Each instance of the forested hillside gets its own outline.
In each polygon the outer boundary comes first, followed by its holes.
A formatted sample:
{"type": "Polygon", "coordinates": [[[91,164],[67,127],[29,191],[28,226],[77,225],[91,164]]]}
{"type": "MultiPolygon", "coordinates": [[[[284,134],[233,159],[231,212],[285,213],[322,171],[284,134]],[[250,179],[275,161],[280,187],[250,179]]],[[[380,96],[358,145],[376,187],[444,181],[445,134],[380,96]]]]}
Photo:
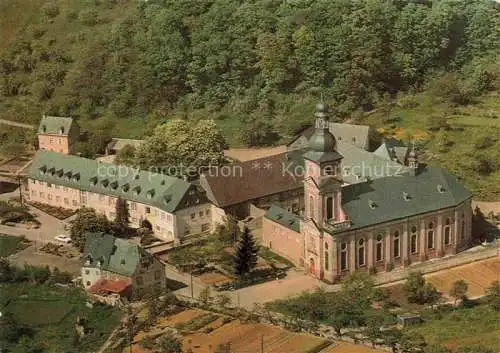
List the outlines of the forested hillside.
{"type": "MultiPolygon", "coordinates": [[[[3,0],[0,6],[1,53],[0,118],[33,123],[38,122],[42,113],[74,116],[92,134],[91,145],[96,145],[111,135],[137,138],[149,134],[158,123],[174,117],[186,119],[213,118],[231,145],[261,145],[282,143],[304,125],[311,122],[313,105],[322,97],[331,105],[335,119],[351,118],[356,121],[385,127],[391,134],[391,113],[406,116],[400,124],[425,130],[455,122],[453,115],[476,113],[494,118],[498,115],[500,7],[492,0],[461,1],[451,0],[303,0],[182,0],[117,1],[107,0],[3,0]],[[376,113],[366,117],[364,113],[373,109],[376,113]]],[[[498,157],[487,163],[489,173],[499,172],[498,157]]],[[[498,120],[491,119],[492,130],[498,133],[498,120]]],[[[500,150],[497,139],[492,138],[492,150],[500,150]]],[[[469,126],[474,126],[477,116],[469,116],[469,126]]]]}

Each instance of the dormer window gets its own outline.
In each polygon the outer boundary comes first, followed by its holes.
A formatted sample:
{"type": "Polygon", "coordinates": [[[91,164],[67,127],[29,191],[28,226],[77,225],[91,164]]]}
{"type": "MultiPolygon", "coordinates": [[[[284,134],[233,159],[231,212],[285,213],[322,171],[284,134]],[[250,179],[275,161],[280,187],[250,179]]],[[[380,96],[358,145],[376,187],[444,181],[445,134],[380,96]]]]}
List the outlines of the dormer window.
{"type": "Polygon", "coordinates": [[[403,198],[405,201],[409,201],[411,200],[411,196],[406,192],[403,192],[403,198]]]}
{"type": "Polygon", "coordinates": [[[126,192],[129,190],[130,186],[127,182],[126,184],[123,185],[122,188],[123,191],[126,192]]]}
{"type": "Polygon", "coordinates": [[[276,219],[279,220],[284,216],[282,215],[284,214],[280,213],[278,215],[277,213],[276,219]]]}
{"type": "Polygon", "coordinates": [[[56,172],[55,168],[51,167],[53,168],[48,169],[48,173],[53,176],[55,173],[56,172]]]}
{"type": "Polygon", "coordinates": [[[164,197],[164,201],[165,203],[169,203],[171,201],[172,197],[170,194],[169,195],[165,195],[164,197]]]}
{"type": "Polygon", "coordinates": [[[109,184],[109,180],[107,179],[105,179],[101,181],[101,184],[105,187],[107,187],[109,184]]]}
{"type": "Polygon", "coordinates": [[[139,174],[136,174],[134,178],[134,179],[138,180],[140,176],[139,174]]]}
{"type": "Polygon", "coordinates": [[[440,193],[444,193],[446,191],[444,187],[442,186],[444,185],[438,184],[437,187],[437,191],[440,193]]]}
{"type": "Polygon", "coordinates": [[[133,188],[135,195],[139,195],[141,191],[141,190],[140,186],[137,186],[133,188]]]}
{"type": "Polygon", "coordinates": [[[90,182],[92,186],[95,186],[96,185],[98,180],[97,177],[92,177],[91,179],[90,177],[90,182]]]}
{"type": "Polygon", "coordinates": [[[372,200],[370,200],[369,199],[368,204],[370,208],[371,209],[375,209],[377,206],[376,202],[372,200]]]}
{"type": "Polygon", "coordinates": [[[73,180],[75,181],[79,181],[80,179],[80,173],[75,173],[72,177],[73,180]]]}
{"type": "Polygon", "coordinates": [[[61,125],[60,130],[60,134],[64,134],[65,132],[64,126],[63,128],[61,125]]]}
{"type": "Polygon", "coordinates": [[[63,169],[58,169],[56,173],[58,177],[62,177],[64,174],[64,173],[63,169]]]}
{"type": "Polygon", "coordinates": [[[155,191],[156,190],[152,189],[147,192],[147,196],[149,199],[153,198],[155,194],[155,191]]]}
{"type": "Polygon", "coordinates": [[[39,168],[40,174],[44,175],[46,173],[47,169],[47,168],[45,165],[39,168]]]}
{"type": "Polygon", "coordinates": [[[118,183],[117,181],[113,181],[110,185],[112,189],[116,189],[118,187],[118,183]]]}
{"type": "Polygon", "coordinates": [[[64,174],[64,175],[67,180],[71,180],[72,176],[72,173],[73,172],[69,171],[64,174]]]}
{"type": "Polygon", "coordinates": [[[46,126],[47,125],[43,125],[42,127],[42,131],[45,132],[46,132],[47,129],[46,126]]]}
{"type": "Polygon", "coordinates": [[[165,185],[165,180],[162,180],[161,183],[161,185],[165,185]]]}

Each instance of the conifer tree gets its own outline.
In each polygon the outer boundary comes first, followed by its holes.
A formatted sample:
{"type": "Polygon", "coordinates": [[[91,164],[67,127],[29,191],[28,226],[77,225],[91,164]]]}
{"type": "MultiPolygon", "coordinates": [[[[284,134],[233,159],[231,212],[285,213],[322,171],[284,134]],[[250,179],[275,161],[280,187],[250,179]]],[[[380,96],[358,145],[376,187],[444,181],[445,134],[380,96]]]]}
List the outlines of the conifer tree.
{"type": "Polygon", "coordinates": [[[115,216],[114,223],[116,227],[123,231],[127,229],[129,225],[129,216],[130,216],[128,207],[127,203],[123,198],[119,197],[118,198],[115,207],[115,216]]]}
{"type": "Polygon", "coordinates": [[[255,266],[257,262],[257,255],[258,249],[256,245],[255,241],[252,235],[247,227],[245,227],[237,246],[236,251],[234,268],[235,272],[238,276],[242,277],[249,273],[255,266]]]}

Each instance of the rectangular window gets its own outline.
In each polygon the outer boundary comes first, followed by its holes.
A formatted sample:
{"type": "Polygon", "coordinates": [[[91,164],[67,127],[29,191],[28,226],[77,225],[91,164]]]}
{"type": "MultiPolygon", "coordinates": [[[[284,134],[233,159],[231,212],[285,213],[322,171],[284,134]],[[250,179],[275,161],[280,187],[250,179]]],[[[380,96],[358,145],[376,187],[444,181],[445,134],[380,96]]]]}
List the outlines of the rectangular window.
{"type": "Polygon", "coordinates": [[[201,231],[204,232],[210,231],[209,230],[210,228],[210,224],[208,223],[204,223],[206,224],[202,224],[201,227],[201,231]]]}
{"type": "Polygon", "coordinates": [[[432,230],[430,231],[428,231],[427,238],[427,248],[429,249],[433,249],[434,247],[434,234],[432,230]]]}
{"type": "Polygon", "coordinates": [[[158,210],[157,209],[153,209],[153,213],[155,217],[158,216],[158,210]]]}
{"type": "Polygon", "coordinates": [[[63,187],[63,191],[66,192],[68,191],[68,188],[67,187],[63,187]]]}
{"type": "Polygon", "coordinates": [[[61,198],[60,196],[56,196],[56,202],[60,202],[61,198]]]}
{"type": "Polygon", "coordinates": [[[394,257],[397,258],[400,256],[400,243],[399,239],[394,239],[394,257]]]}
{"type": "Polygon", "coordinates": [[[113,197],[108,197],[108,204],[109,206],[113,205],[115,201],[113,197]]]}
{"type": "Polygon", "coordinates": [[[65,197],[64,200],[64,204],[68,205],[69,203],[69,199],[65,197]]]}
{"type": "Polygon", "coordinates": [[[195,219],[195,213],[191,213],[190,217],[192,218],[190,219],[195,219]]]}
{"type": "Polygon", "coordinates": [[[210,215],[210,209],[207,209],[205,212],[205,213],[207,216],[210,215]]]}
{"type": "Polygon", "coordinates": [[[161,219],[164,220],[165,218],[165,213],[162,212],[161,215],[161,219]]]}
{"type": "Polygon", "coordinates": [[[341,253],[340,264],[341,270],[347,270],[347,253],[346,251],[342,251],[341,253]]]}
{"type": "Polygon", "coordinates": [[[172,222],[172,215],[171,214],[167,214],[167,222],[170,223],[172,222]]]}
{"type": "Polygon", "coordinates": [[[448,225],[446,228],[445,226],[444,237],[444,243],[445,245],[449,245],[451,242],[451,236],[450,238],[451,229],[448,225]]]}
{"type": "Polygon", "coordinates": [[[145,207],[145,210],[146,214],[150,214],[151,212],[151,211],[150,207],[145,207]]]}
{"type": "Polygon", "coordinates": [[[47,182],[47,187],[50,188],[52,187],[52,184],[48,183],[47,182]]]}
{"type": "Polygon", "coordinates": [[[200,210],[199,215],[200,218],[204,216],[204,214],[202,210],[201,212],[200,210]]]}
{"type": "Polygon", "coordinates": [[[381,261],[383,260],[382,243],[377,243],[376,246],[376,261],[381,261]]]}
{"type": "Polygon", "coordinates": [[[411,237],[411,244],[410,249],[411,247],[411,253],[413,254],[417,253],[417,238],[416,234],[413,234],[411,237]]]}
{"type": "Polygon", "coordinates": [[[36,191],[34,190],[32,190],[31,193],[32,196],[36,196],[36,191]]]}
{"type": "Polygon", "coordinates": [[[52,200],[52,194],[48,193],[50,194],[47,194],[47,196],[48,200],[52,200]]]}
{"type": "Polygon", "coordinates": [[[135,202],[131,202],[130,207],[131,205],[131,210],[135,211],[137,208],[137,204],[135,202]]]}
{"type": "Polygon", "coordinates": [[[85,270],[85,274],[88,275],[90,274],[90,271],[89,270],[85,270]]]}
{"type": "Polygon", "coordinates": [[[158,232],[159,231],[161,230],[160,226],[156,225],[155,228],[158,232]]]}
{"type": "Polygon", "coordinates": [[[36,184],[36,180],[32,179],[31,182],[32,184],[36,184]]]}
{"type": "Polygon", "coordinates": [[[40,192],[40,194],[39,192],[40,198],[44,198],[45,196],[44,192],[40,192]]]}
{"type": "Polygon", "coordinates": [[[72,204],[73,206],[77,206],[78,204],[76,200],[72,200],[72,204]]]}

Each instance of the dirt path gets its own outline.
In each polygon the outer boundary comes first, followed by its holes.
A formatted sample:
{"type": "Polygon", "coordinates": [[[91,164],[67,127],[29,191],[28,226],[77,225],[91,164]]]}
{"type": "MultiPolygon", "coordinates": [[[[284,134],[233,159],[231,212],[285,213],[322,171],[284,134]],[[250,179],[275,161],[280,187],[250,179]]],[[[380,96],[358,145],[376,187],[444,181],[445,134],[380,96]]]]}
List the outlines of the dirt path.
{"type": "Polygon", "coordinates": [[[223,151],[226,156],[238,161],[243,162],[260,158],[267,157],[285,152],[286,152],[286,146],[282,146],[262,148],[234,148],[223,151]]]}
{"type": "Polygon", "coordinates": [[[23,128],[33,130],[35,129],[35,126],[27,124],[15,122],[13,121],[2,119],[0,119],[0,124],[6,125],[23,128]]]}

